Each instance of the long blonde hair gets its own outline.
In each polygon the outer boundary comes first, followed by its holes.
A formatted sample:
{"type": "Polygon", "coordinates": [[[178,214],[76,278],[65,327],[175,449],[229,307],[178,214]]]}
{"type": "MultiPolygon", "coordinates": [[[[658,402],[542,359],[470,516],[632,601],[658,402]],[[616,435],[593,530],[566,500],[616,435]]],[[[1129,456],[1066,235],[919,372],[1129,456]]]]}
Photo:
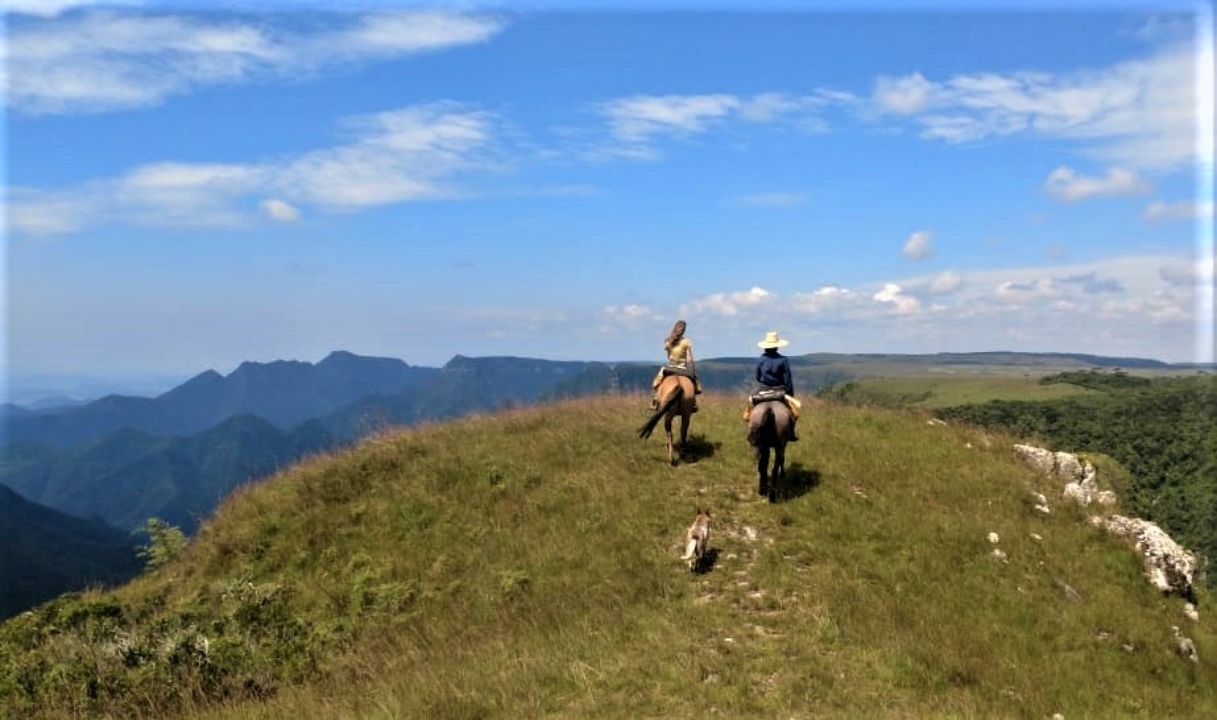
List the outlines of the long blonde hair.
{"type": "Polygon", "coordinates": [[[670,351],[683,337],[687,327],[685,320],[678,320],[673,326],[673,328],[664,342],[664,347],[666,351],[670,351]]]}

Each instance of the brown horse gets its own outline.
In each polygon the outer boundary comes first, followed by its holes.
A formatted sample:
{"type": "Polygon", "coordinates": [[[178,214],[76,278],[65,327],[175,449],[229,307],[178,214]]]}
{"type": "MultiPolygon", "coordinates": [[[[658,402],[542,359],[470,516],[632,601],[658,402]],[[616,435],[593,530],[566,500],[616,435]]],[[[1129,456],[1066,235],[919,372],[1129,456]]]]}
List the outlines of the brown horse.
{"type": "Polygon", "coordinates": [[[757,451],[758,494],[766,496],[771,503],[776,501],[777,482],[785,476],[785,447],[793,436],[793,427],[791,409],[781,400],[772,400],[759,403],[752,407],[749,416],[747,438],[749,443],[757,451]],[[771,450],[774,456],[774,462],[771,471],[769,465],[771,450]]]}
{"type": "Polygon", "coordinates": [[[645,439],[649,437],[661,418],[663,418],[667,441],[668,461],[673,467],[676,463],[674,452],[672,424],[677,414],[681,417],[680,438],[680,448],[684,448],[687,442],[688,433],[695,400],[695,391],[693,382],[690,377],[669,373],[661,382],[657,391],[659,409],[639,428],[639,437],[645,439]]]}

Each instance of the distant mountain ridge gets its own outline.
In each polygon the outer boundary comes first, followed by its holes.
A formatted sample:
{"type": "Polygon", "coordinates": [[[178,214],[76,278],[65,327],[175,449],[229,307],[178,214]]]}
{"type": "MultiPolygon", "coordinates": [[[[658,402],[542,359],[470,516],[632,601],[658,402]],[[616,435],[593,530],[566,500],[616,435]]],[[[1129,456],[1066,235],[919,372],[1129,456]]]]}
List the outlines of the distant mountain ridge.
{"type": "Polygon", "coordinates": [[[30,501],[0,484],[0,619],[69,591],[77,590],[89,584],[105,584],[121,582],[133,577],[142,567],[133,537],[96,519],[88,520],[77,518],[30,501]]]}
{"type": "Polygon", "coordinates": [[[324,416],[366,396],[392,394],[427,382],[439,376],[439,369],[414,367],[398,359],[359,356],[337,350],[315,365],[301,361],[245,362],[226,377],[213,370],[205,371],[154,399],[112,395],[78,407],[60,408],[44,412],[7,412],[6,443],[35,442],[64,447],[96,440],[125,427],[160,436],[186,436],[203,431],[237,415],[254,415],[284,429],[309,419],[324,416]]]}

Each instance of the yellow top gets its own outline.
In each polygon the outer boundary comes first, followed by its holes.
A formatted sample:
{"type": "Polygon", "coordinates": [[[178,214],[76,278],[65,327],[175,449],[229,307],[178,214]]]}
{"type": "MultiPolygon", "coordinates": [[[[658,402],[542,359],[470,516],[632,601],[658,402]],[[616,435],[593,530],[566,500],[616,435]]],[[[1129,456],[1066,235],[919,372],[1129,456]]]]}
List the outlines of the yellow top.
{"type": "Polygon", "coordinates": [[[692,347],[691,341],[686,338],[683,338],[668,349],[668,357],[669,363],[677,365],[686,365],[688,360],[688,354],[692,347]]]}

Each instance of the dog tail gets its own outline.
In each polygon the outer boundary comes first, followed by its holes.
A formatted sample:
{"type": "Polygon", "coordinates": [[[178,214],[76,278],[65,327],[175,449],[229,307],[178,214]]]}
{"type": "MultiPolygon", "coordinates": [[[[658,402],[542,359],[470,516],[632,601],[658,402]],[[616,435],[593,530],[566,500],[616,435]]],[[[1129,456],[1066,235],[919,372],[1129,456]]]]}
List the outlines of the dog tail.
{"type": "Polygon", "coordinates": [[[696,555],[697,547],[697,539],[690,539],[687,544],[685,554],[680,558],[685,561],[693,559],[696,555]]]}

